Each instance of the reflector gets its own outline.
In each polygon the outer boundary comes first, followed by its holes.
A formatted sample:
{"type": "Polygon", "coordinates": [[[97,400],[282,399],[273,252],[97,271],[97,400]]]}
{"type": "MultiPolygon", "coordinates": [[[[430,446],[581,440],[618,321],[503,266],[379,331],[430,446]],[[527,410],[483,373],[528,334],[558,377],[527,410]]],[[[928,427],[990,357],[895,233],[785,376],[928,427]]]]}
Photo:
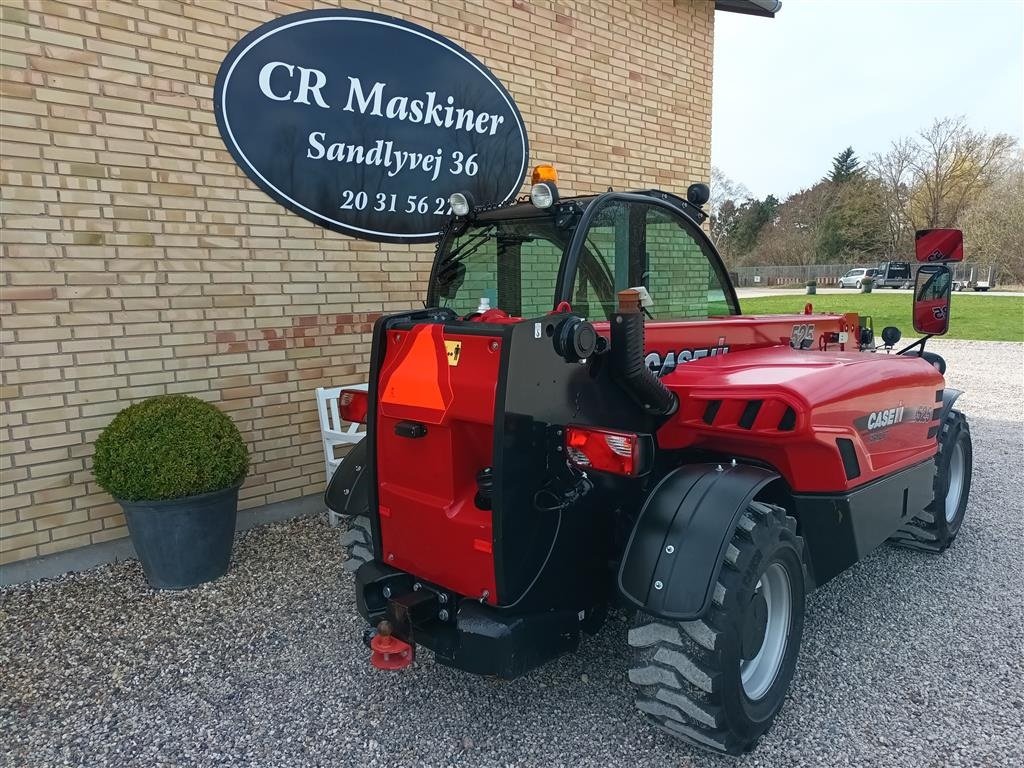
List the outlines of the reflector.
{"type": "Polygon", "coordinates": [[[346,421],[353,423],[366,424],[368,409],[368,393],[360,390],[343,390],[339,397],[339,407],[341,418],[346,421]]]}

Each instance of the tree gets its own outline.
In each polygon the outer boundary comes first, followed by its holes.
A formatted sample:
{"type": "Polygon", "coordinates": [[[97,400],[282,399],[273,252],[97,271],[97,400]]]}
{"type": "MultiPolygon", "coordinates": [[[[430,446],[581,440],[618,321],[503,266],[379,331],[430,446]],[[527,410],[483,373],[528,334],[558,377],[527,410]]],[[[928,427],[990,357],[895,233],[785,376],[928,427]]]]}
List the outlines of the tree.
{"type": "Polygon", "coordinates": [[[740,207],[750,199],[750,192],[744,185],[729,178],[718,167],[712,167],[710,186],[711,194],[708,207],[709,217],[709,235],[724,256],[728,256],[730,247],[729,238],[735,229],[740,207]]]}
{"type": "Polygon", "coordinates": [[[739,212],[739,208],[733,200],[724,200],[709,217],[709,236],[724,256],[730,248],[729,238],[734,233],[739,212]]]}
{"type": "Polygon", "coordinates": [[[833,166],[826,178],[831,182],[839,184],[862,178],[864,174],[860,161],[856,156],[851,145],[836,155],[833,159],[833,166]]]}
{"type": "Polygon", "coordinates": [[[955,223],[971,202],[1005,173],[1017,141],[1006,133],[989,136],[969,129],[963,117],[936,120],[931,127],[920,134],[919,155],[912,157],[911,164],[920,185],[920,194],[916,203],[921,207],[920,216],[924,227],[937,227],[955,223]]]}
{"type": "Polygon", "coordinates": [[[775,217],[779,204],[779,200],[770,194],[763,200],[753,199],[745,186],[728,178],[719,168],[712,168],[711,197],[709,203],[709,235],[727,263],[737,263],[753,248],[761,229],[775,217]]]}
{"type": "Polygon", "coordinates": [[[870,175],[879,182],[881,189],[881,196],[880,200],[889,234],[887,251],[891,255],[904,254],[911,250],[913,243],[914,227],[910,217],[910,199],[912,187],[911,170],[911,158],[915,151],[912,139],[905,138],[893,142],[890,151],[884,154],[875,155],[869,167],[870,175]]]}
{"type": "Polygon", "coordinates": [[[744,185],[731,179],[718,167],[713,167],[711,172],[709,210],[711,217],[715,216],[726,202],[732,202],[734,206],[739,205],[751,199],[751,193],[744,185]]]}
{"type": "Polygon", "coordinates": [[[728,238],[731,256],[744,257],[752,251],[763,228],[775,221],[780,205],[779,199],[770,194],[762,200],[754,199],[747,202],[738,207],[732,228],[728,238]]]}
{"type": "Polygon", "coordinates": [[[809,265],[819,262],[819,250],[820,224],[834,201],[831,185],[825,181],[808,189],[802,190],[786,199],[781,205],[775,220],[760,233],[756,247],[747,259],[747,263],[763,265],[809,265]]]}
{"type": "Polygon", "coordinates": [[[887,153],[875,156],[871,164],[871,174],[882,183],[892,254],[907,253],[913,230],[932,227],[955,226],[978,199],[1009,172],[1013,163],[1019,160],[1016,139],[1006,134],[989,135],[970,129],[963,117],[938,119],[916,137],[895,141],[887,153]]]}
{"type": "Polygon", "coordinates": [[[780,205],[773,221],[760,230],[757,242],[745,260],[749,263],[772,265],[804,265],[878,261],[885,254],[888,242],[888,231],[883,210],[878,201],[881,192],[879,182],[865,178],[853,178],[843,183],[822,181],[789,197],[780,205]]]}
{"type": "Polygon", "coordinates": [[[833,201],[821,223],[821,233],[819,240],[820,263],[841,263],[851,261],[880,261],[886,255],[889,238],[889,230],[882,202],[883,191],[879,182],[859,174],[842,183],[833,183],[833,201]]]}
{"type": "Polygon", "coordinates": [[[964,216],[963,225],[967,257],[971,262],[997,264],[1000,271],[1000,283],[1024,283],[1024,155],[1018,153],[1016,162],[1003,177],[993,184],[975,200],[964,216]]]}

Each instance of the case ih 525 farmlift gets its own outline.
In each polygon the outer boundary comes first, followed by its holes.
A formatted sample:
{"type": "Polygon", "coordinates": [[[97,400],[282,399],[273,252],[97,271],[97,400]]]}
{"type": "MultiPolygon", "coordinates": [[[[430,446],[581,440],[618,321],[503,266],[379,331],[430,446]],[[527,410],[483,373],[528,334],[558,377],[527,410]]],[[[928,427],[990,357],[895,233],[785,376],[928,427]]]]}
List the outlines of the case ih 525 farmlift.
{"type": "Polygon", "coordinates": [[[870,318],[846,313],[743,317],[719,255],[701,228],[708,187],[694,184],[685,200],[662,191],[616,192],[560,200],[551,167],[537,168],[530,198],[502,207],[475,207],[465,194],[452,196],[453,216],[438,247],[423,309],[382,317],[374,327],[368,392],[343,392],[342,415],[368,425],[367,435],[339,467],[326,493],[329,508],[352,519],[343,539],[375,666],[398,669],[411,661],[416,644],[432,649],[438,661],[474,673],[512,678],[577,647],[581,631],[597,632],[610,605],[633,611],[629,678],[636,687],[637,705],[658,727],[704,748],[735,754],[752,748],[777,715],[794,672],[803,628],[805,595],[887,542],[938,553],[953,543],[965,515],[973,457],[968,426],[943,378],[944,361],[924,348],[926,339],[948,328],[951,272],[942,262],[962,259],[962,240],[954,229],[918,233],[919,270],[914,299],[914,326],[924,339],[895,353],[899,330],[887,327],[877,353],[870,318]]]}

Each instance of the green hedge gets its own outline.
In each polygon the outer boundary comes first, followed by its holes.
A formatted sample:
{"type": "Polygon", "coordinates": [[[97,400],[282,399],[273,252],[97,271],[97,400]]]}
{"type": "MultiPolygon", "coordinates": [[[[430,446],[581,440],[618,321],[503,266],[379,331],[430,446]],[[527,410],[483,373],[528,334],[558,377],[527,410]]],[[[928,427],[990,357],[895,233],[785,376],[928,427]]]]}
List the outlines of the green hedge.
{"type": "Polygon", "coordinates": [[[229,488],[240,483],[246,475],[249,461],[247,449],[237,428],[230,419],[213,405],[192,396],[170,395],[151,398],[123,409],[103,431],[96,442],[93,471],[99,485],[117,499],[128,501],[174,499],[229,488]]]}

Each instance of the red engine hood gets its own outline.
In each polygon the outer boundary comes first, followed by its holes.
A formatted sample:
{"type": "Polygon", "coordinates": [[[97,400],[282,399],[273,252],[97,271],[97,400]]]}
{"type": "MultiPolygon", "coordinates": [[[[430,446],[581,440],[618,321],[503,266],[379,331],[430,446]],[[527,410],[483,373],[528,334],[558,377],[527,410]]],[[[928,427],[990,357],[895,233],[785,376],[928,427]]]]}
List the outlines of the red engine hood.
{"type": "Polygon", "coordinates": [[[855,352],[796,350],[783,346],[752,349],[693,361],[664,376],[661,380],[680,397],[680,410],[658,432],[659,445],[666,448],[698,447],[763,461],[779,469],[794,490],[810,492],[834,492],[857,486],[935,455],[935,415],[945,380],[930,364],[920,358],[855,352]],[[837,458],[840,439],[849,441],[858,458],[858,471],[851,476],[837,458]]]}

